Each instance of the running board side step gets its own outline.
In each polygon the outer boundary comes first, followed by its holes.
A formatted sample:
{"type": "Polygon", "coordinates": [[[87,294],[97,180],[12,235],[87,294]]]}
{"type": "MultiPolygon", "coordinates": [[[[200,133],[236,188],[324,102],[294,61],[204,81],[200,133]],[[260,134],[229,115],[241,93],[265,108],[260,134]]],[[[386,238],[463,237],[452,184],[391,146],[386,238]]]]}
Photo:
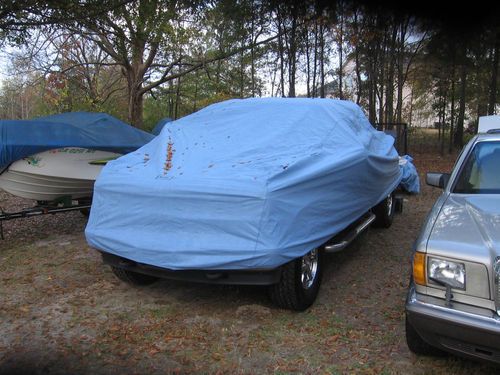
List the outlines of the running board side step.
{"type": "Polygon", "coordinates": [[[357,224],[349,231],[338,239],[334,239],[334,243],[327,243],[324,247],[324,251],[328,253],[332,253],[340,251],[344,249],[357,237],[369,227],[371,223],[375,220],[376,216],[371,212],[363,216],[357,224]]]}

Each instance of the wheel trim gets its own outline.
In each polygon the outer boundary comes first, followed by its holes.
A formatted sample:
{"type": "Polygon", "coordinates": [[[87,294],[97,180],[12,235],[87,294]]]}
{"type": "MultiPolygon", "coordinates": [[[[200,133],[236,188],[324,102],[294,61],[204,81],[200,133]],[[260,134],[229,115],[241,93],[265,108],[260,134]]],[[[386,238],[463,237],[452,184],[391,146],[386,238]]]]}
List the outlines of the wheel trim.
{"type": "Polygon", "coordinates": [[[315,249],[303,256],[301,260],[301,284],[304,289],[308,289],[312,287],[317,277],[318,273],[319,256],[318,249],[315,249]]]}

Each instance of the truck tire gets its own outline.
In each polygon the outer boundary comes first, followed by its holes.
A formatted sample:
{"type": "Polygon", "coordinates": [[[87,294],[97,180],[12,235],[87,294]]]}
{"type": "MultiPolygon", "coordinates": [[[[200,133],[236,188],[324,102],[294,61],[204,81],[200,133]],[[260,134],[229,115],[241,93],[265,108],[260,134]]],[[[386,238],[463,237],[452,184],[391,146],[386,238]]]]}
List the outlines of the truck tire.
{"type": "Polygon", "coordinates": [[[396,205],[393,192],[383,200],[372,209],[373,215],[374,213],[376,217],[372,225],[378,228],[389,228],[392,224],[395,212],[396,205]]]}
{"type": "Polygon", "coordinates": [[[159,279],[156,277],[131,271],[122,268],[111,266],[111,269],[115,276],[121,280],[130,284],[143,286],[145,285],[149,285],[153,283],[159,279]]]}
{"type": "Polygon", "coordinates": [[[446,354],[445,352],[437,348],[432,346],[422,339],[418,333],[408,320],[407,316],[405,320],[406,332],[406,339],[407,345],[411,352],[418,355],[433,356],[442,356],[446,354]]]}
{"type": "Polygon", "coordinates": [[[281,278],[279,282],[269,287],[269,291],[270,297],[274,304],[282,308],[298,311],[304,311],[314,303],[320,288],[322,273],[322,255],[319,249],[314,249],[302,257],[296,259],[282,266],[281,273],[281,278]]]}

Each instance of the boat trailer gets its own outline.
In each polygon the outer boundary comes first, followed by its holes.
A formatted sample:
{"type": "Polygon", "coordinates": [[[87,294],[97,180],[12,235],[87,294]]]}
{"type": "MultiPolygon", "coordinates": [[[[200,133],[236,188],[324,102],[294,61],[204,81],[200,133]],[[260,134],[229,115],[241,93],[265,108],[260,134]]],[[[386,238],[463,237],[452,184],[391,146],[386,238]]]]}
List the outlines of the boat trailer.
{"type": "Polygon", "coordinates": [[[60,200],[47,202],[48,201],[38,201],[36,206],[20,210],[22,211],[12,212],[6,212],[0,206],[0,239],[4,241],[3,222],[10,220],[50,214],[54,214],[78,210],[87,217],[90,212],[91,204],[91,200],[79,201],[72,201],[65,199],[60,200]]]}

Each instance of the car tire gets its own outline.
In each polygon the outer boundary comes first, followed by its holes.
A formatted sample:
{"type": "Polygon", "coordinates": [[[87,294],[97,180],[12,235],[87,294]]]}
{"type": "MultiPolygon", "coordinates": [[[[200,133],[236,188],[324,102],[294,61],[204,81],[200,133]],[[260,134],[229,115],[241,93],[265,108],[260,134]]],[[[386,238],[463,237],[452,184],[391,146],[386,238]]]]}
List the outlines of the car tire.
{"type": "Polygon", "coordinates": [[[406,332],[406,339],[407,345],[411,352],[418,355],[433,356],[442,356],[447,354],[445,352],[433,346],[432,346],[422,339],[418,333],[408,320],[407,316],[405,320],[406,332]]]}
{"type": "Polygon", "coordinates": [[[379,228],[389,228],[392,224],[395,212],[396,204],[393,193],[391,193],[383,200],[372,209],[373,215],[374,213],[376,217],[372,225],[379,228]]]}
{"type": "Polygon", "coordinates": [[[149,285],[153,283],[158,280],[158,278],[150,275],[143,274],[136,272],[113,266],[110,268],[117,278],[121,280],[130,284],[143,286],[145,285],[149,285]]]}
{"type": "Polygon", "coordinates": [[[269,291],[270,297],[274,304],[282,308],[298,311],[304,311],[313,304],[318,294],[321,282],[323,268],[322,265],[322,254],[320,249],[314,249],[302,257],[286,264],[281,269],[281,278],[279,282],[269,287],[269,291]]]}

